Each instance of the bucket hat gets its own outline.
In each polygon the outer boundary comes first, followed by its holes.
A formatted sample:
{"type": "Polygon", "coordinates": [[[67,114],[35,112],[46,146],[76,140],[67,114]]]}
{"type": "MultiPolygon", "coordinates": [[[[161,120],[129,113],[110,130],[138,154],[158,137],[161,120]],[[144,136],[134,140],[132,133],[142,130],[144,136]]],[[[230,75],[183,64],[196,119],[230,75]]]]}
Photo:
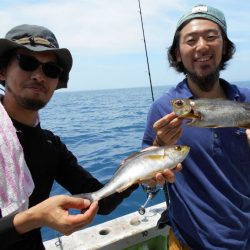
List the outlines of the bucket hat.
{"type": "MultiPolygon", "coordinates": [[[[63,69],[63,71],[59,79],[59,82],[57,88],[58,89],[67,87],[69,77],[69,73],[71,69],[73,61],[72,56],[69,50],[65,48],[59,48],[59,45],[55,36],[50,30],[42,26],[34,25],[24,24],[15,27],[8,31],[4,39],[0,39],[0,58],[5,56],[5,54],[9,51],[20,48],[25,48],[31,51],[40,52],[50,51],[54,53],[58,58],[58,62],[63,69]]],[[[4,86],[4,82],[0,82],[3,84],[4,86]]]]}
{"type": "Polygon", "coordinates": [[[225,33],[226,35],[227,33],[227,26],[225,17],[223,13],[219,10],[213,7],[207,5],[201,4],[197,4],[199,5],[196,5],[189,11],[181,17],[177,24],[176,30],[180,29],[181,26],[186,22],[196,18],[201,18],[210,20],[218,24],[225,33]]]}

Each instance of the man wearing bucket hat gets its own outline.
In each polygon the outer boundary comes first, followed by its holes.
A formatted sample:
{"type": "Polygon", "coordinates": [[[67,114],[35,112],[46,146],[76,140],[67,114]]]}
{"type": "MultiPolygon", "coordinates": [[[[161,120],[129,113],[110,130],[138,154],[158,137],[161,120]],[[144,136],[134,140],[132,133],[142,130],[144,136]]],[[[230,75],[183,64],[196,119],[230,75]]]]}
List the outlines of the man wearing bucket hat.
{"type": "Polygon", "coordinates": [[[191,99],[206,98],[212,99],[219,98],[250,103],[250,90],[233,85],[219,77],[220,71],[226,68],[226,64],[232,57],[235,51],[235,45],[228,39],[226,21],[223,13],[219,10],[210,6],[200,4],[195,6],[178,21],[172,44],[167,52],[170,65],[180,73],[184,73],[185,79],[153,103],[149,111],[143,139],[143,147],[154,145],[161,145],[182,144],[191,146],[190,153],[183,163],[183,170],[175,174],[176,180],[174,184],[167,184],[168,189],[169,205],[167,210],[162,215],[159,226],[170,225],[169,238],[169,249],[188,249],[231,250],[235,249],[246,250],[250,248],[250,150],[245,129],[237,128],[206,128],[188,127],[172,110],[170,100],[187,98],[191,99]]]}
{"type": "Polygon", "coordinates": [[[73,194],[93,192],[104,186],[88,172],[79,165],[75,157],[61,141],[59,137],[51,132],[40,127],[38,111],[48,103],[55,90],[61,88],[66,88],[72,63],[72,56],[68,49],[60,48],[54,35],[49,29],[41,26],[25,24],[15,27],[9,31],[4,39],[0,39],[0,79],[5,88],[5,93],[1,98],[1,120],[0,139],[5,138],[9,149],[12,141],[22,144],[18,152],[7,152],[0,142],[0,162],[6,165],[6,170],[0,165],[0,248],[9,250],[28,249],[44,249],[39,228],[45,226],[51,227],[67,235],[91,222],[97,212],[101,214],[109,213],[138,186],[133,186],[122,193],[116,193],[100,201],[99,205],[80,198],[63,195],[48,198],[54,181],[55,180],[73,194]],[[14,197],[18,200],[19,193],[27,197],[29,207],[21,206],[11,210],[8,201],[14,197]],[[13,126],[15,130],[10,139],[2,133],[3,120],[8,122],[8,136],[13,126]],[[80,210],[85,210],[84,214],[71,215],[67,212],[70,207],[80,210]],[[9,154],[9,160],[14,168],[12,172],[8,170],[9,164],[4,161],[4,154],[9,154]],[[18,181],[23,181],[24,185],[18,190],[17,183],[13,183],[13,174],[18,181]],[[25,160],[23,160],[21,168],[17,159],[21,159],[23,153],[25,160]],[[23,188],[29,190],[26,194],[23,188]]]}

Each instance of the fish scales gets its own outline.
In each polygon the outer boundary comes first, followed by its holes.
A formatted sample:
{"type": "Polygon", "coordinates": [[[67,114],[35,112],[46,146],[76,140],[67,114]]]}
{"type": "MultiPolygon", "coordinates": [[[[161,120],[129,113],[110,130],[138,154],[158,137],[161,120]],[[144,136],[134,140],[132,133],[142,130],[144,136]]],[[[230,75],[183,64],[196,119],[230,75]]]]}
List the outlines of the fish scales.
{"type": "Polygon", "coordinates": [[[75,196],[88,199],[91,201],[97,201],[110,195],[116,192],[121,192],[127,189],[132,185],[140,182],[154,177],[157,172],[161,172],[165,169],[170,169],[174,168],[177,164],[183,161],[188,154],[190,148],[187,146],[181,145],[175,146],[170,146],[158,147],[143,151],[136,154],[123,161],[120,166],[109,181],[104,187],[97,191],[92,193],[82,194],[75,195],[75,196]]]}
{"type": "Polygon", "coordinates": [[[193,119],[187,124],[191,126],[216,128],[219,127],[235,127],[250,128],[250,103],[244,102],[240,102],[228,100],[216,99],[198,99],[194,100],[190,99],[175,99],[171,101],[172,107],[173,105],[173,110],[178,116],[189,119],[193,119]]]}

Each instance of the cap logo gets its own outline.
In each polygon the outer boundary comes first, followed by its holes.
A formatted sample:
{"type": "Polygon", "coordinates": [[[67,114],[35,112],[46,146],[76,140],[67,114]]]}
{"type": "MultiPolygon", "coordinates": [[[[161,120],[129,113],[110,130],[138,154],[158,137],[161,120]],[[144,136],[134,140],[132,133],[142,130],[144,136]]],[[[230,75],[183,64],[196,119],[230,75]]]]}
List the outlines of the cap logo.
{"type": "Polygon", "coordinates": [[[204,12],[208,12],[208,7],[204,5],[200,5],[202,6],[197,6],[193,7],[192,12],[193,13],[204,12]]]}
{"type": "Polygon", "coordinates": [[[45,46],[51,48],[56,48],[53,44],[46,39],[39,37],[24,37],[16,40],[12,40],[15,42],[19,44],[24,45],[30,44],[32,46],[40,45],[45,46]]]}

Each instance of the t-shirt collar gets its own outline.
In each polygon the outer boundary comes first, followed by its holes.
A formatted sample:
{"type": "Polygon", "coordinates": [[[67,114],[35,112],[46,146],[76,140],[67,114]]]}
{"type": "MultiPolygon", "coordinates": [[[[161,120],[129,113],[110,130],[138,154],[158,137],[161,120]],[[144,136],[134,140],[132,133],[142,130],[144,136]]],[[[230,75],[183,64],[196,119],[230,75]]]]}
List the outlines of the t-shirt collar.
{"type": "MultiPolygon", "coordinates": [[[[225,92],[228,99],[233,100],[240,101],[240,94],[238,88],[234,85],[231,84],[224,80],[225,79],[220,78],[220,83],[222,86],[225,92]]],[[[192,93],[189,87],[188,86],[187,79],[186,77],[183,81],[178,84],[176,88],[177,92],[178,94],[178,92],[182,93],[183,98],[193,99],[195,98],[192,93]]]]}

